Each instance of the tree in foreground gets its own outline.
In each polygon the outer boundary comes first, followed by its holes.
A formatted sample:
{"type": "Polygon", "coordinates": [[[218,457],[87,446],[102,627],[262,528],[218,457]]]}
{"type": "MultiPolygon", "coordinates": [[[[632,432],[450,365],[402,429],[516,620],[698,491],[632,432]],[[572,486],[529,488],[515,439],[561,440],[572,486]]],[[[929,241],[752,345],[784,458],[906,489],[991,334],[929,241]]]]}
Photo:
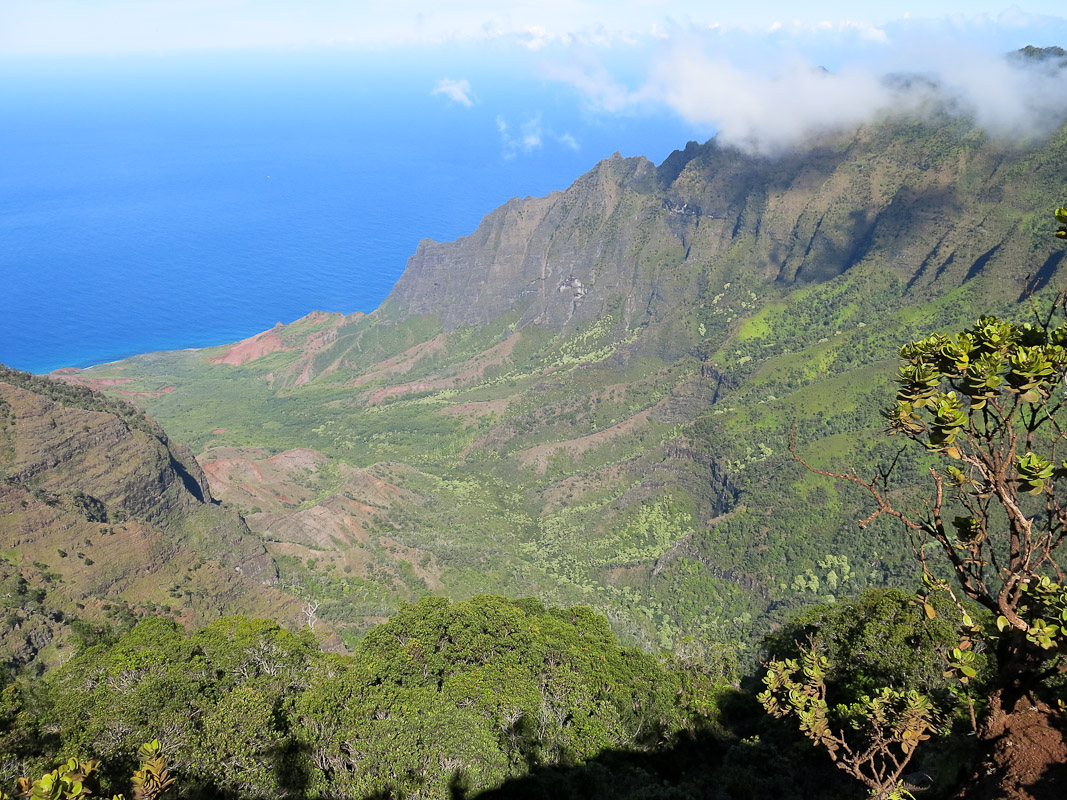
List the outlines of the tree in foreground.
{"type": "MultiPolygon", "coordinates": [[[[944,676],[939,654],[955,647],[959,614],[947,596],[934,596],[938,618],[929,621],[917,613],[914,596],[897,589],[869,589],[856,598],[805,610],[762,641],[772,661],[765,679],[767,690],[759,697],[767,711],[776,717],[795,716],[804,735],[827,751],[836,766],[869,788],[871,797],[881,798],[906,797],[912,783],[925,786],[936,779],[948,778],[954,772],[951,761],[913,761],[918,744],[931,736],[936,718],[935,709],[951,699],[955,692],[951,679],[944,676]]],[[[974,661],[980,672],[985,672],[984,657],[974,661]]]]}
{"type": "MultiPolygon", "coordinates": [[[[33,782],[26,778],[19,778],[17,786],[17,796],[31,800],[86,800],[94,796],[89,784],[99,766],[99,762],[72,758],[33,782]]],[[[140,764],[131,777],[134,800],[158,800],[174,785],[174,779],[169,772],[167,758],[162,753],[162,747],[158,739],[142,744],[138,752],[140,764]]],[[[11,800],[7,794],[0,790],[0,800],[11,800]]],[[[124,794],[113,795],[112,800],[124,800],[124,794]]]]}
{"type": "MultiPolygon", "coordinates": [[[[972,327],[954,335],[934,334],[903,346],[897,400],[885,413],[889,432],[919,445],[933,457],[930,494],[920,505],[908,505],[892,482],[892,464],[873,478],[808,469],[864,487],[876,506],[861,528],[883,514],[898,520],[908,535],[926,587],[921,606],[929,618],[937,613],[929,599],[934,592],[945,591],[961,611],[960,643],[945,654],[946,672],[966,687],[976,676],[974,650],[989,647],[993,674],[984,688],[984,712],[976,731],[988,750],[982,778],[1004,797],[1042,796],[1034,787],[1064,755],[1064,742],[1054,722],[1064,707],[1056,694],[1066,670],[1067,594],[1059,550],[1067,531],[1067,422],[1060,417],[1067,399],[1067,324],[1055,324],[1067,316],[1067,296],[1058,295],[1047,312],[1034,311],[1033,321],[1022,325],[984,316],[972,327]],[[995,625],[984,631],[967,614],[966,599],[988,610],[995,625]],[[1039,740],[1043,757],[1030,752],[1027,778],[1013,764],[1029,742],[1039,740]]],[[[828,726],[817,661],[804,665],[774,662],[768,675],[764,702],[772,713],[798,715],[809,737],[824,744],[834,756],[840,735],[828,726]]],[[[916,704],[899,697],[901,712],[887,717],[868,709],[868,739],[880,729],[899,732],[899,738],[884,738],[879,758],[891,764],[905,763],[920,733],[916,704]]],[[[884,781],[868,782],[874,796],[891,797],[901,770],[892,768],[884,781]]]]}

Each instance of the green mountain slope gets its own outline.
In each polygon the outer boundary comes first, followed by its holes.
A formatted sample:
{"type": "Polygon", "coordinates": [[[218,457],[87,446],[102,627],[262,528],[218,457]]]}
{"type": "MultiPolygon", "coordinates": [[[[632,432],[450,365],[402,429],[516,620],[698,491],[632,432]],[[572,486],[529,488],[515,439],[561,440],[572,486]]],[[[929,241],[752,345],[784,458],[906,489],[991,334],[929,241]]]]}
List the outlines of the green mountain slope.
{"type": "Polygon", "coordinates": [[[890,399],[896,346],[927,330],[958,325],[985,311],[1017,316],[1029,274],[1041,292],[1055,286],[1063,255],[1051,235],[1051,214],[1067,181],[1067,133],[1024,147],[1002,145],[957,120],[894,121],[807,149],[768,159],[693,142],[657,167],[642,158],[605,160],[563,193],[511,201],[487,216],[474,234],[449,243],[423,242],[387,301],[371,315],[313,314],[230,347],[148,355],[63,376],[68,380],[124,392],[196,451],[218,496],[238,505],[279,565],[283,582],[321,598],[320,615],[352,636],[403,601],[431,591],[461,598],[484,591],[592,606],[608,615],[622,636],[650,647],[686,647],[717,653],[738,637],[749,638],[793,604],[911,579],[911,561],[895,530],[855,528],[864,498],[799,469],[787,452],[788,429],[795,424],[802,453],[815,464],[874,463],[894,456],[877,412],[890,399]]]}
{"type": "Polygon", "coordinates": [[[85,635],[106,625],[121,628],[143,614],[168,614],[187,624],[201,624],[224,613],[257,613],[297,624],[303,620],[298,603],[278,590],[277,566],[237,513],[214,503],[206,478],[187,448],[170,442],[159,426],[132,407],[80,388],[0,367],[0,577],[5,614],[0,626],[0,657],[11,666],[62,662],[73,631],[85,635]]]}

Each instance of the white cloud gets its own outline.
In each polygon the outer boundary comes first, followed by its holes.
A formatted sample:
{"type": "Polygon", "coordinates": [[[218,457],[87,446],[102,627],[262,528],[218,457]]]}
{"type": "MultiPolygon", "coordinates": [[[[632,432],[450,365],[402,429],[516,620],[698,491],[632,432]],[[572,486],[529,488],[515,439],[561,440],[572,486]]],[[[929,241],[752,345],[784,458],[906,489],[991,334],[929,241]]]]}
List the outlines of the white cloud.
{"type": "Polygon", "coordinates": [[[556,135],[544,127],[541,113],[538,112],[520,124],[516,131],[503,116],[496,116],[496,126],[500,137],[504,159],[510,160],[519,155],[530,155],[543,149],[546,138],[573,149],[578,149],[578,143],[571,134],[556,135]]]}
{"type": "Polygon", "coordinates": [[[823,132],[846,130],[892,115],[928,113],[934,104],[973,119],[994,136],[1023,137],[1048,133],[1067,118],[1067,79],[1050,75],[1051,65],[1022,62],[987,44],[964,46],[952,30],[988,32],[994,21],[984,16],[960,21],[921,20],[881,27],[855,22],[787,23],[774,32],[710,30],[678,32],[649,55],[645,76],[630,80],[630,89],[596,59],[572,60],[546,68],[546,76],[575,86],[598,111],[618,113],[667,108],[691,123],[719,132],[721,141],[753,151],[768,152],[790,147],[823,132]]]}
{"type": "Polygon", "coordinates": [[[467,79],[454,80],[447,78],[442,78],[430,94],[434,95],[443,94],[451,100],[469,108],[474,104],[471,98],[471,86],[467,79]]]}
{"type": "Polygon", "coordinates": [[[690,122],[717,128],[722,141],[756,151],[780,150],[815,134],[846,127],[854,127],[893,107],[898,98],[874,74],[851,69],[834,76],[795,56],[786,60],[774,71],[764,74],[740,68],[724,58],[712,56],[689,46],[674,49],[657,61],[645,86],[631,95],[631,102],[660,102],[690,122]]]}
{"type": "Polygon", "coordinates": [[[559,143],[568,148],[576,152],[580,150],[580,145],[574,136],[570,132],[566,132],[556,137],[556,138],[559,143]]]}
{"type": "Polygon", "coordinates": [[[549,34],[546,28],[540,25],[528,25],[523,28],[521,42],[523,46],[530,50],[535,51],[541,49],[551,42],[553,37],[549,34]]]}
{"type": "MultiPolygon", "coordinates": [[[[673,0],[668,4],[651,0],[461,0],[427,5],[424,0],[397,0],[375,5],[344,0],[316,0],[304,3],[279,0],[0,0],[0,53],[115,53],[255,47],[311,47],[335,44],[382,47],[504,38],[520,48],[537,49],[577,42],[595,46],[615,46],[640,38],[670,37],[678,29],[756,30],[765,32],[778,19],[788,31],[792,24],[811,27],[827,20],[832,28],[844,20],[875,30],[906,15],[914,0],[885,0],[876,4],[857,4],[840,0],[810,0],[802,4],[780,0],[751,0],[745,3],[709,3],[705,0],[673,0]]],[[[971,0],[936,0],[923,6],[923,13],[946,19],[981,19],[989,31],[1026,29],[1040,32],[1043,19],[1063,17],[1061,7],[1050,0],[1029,0],[1025,13],[1014,5],[998,15],[975,15],[971,0]]]]}
{"type": "Polygon", "coordinates": [[[531,152],[542,147],[543,142],[539,125],[535,124],[532,128],[524,126],[521,139],[521,147],[526,152],[531,152]]]}
{"type": "Polygon", "coordinates": [[[604,67],[591,51],[584,50],[574,54],[567,63],[546,62],[541,68],[541,73],[544,78],[570,84],[583,94],[593,106],[600,110],[611,112],[621,111],[629,105],[632,99],[628,88],[614,77],[608,69],[604,67]]]}

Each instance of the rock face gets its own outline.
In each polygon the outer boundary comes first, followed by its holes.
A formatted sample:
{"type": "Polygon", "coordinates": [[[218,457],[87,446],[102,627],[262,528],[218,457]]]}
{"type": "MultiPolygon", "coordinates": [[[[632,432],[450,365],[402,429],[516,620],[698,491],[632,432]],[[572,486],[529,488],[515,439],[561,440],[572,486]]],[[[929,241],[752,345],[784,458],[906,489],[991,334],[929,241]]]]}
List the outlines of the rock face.
{"type": "Polygon", "coordinates": [[[66,406],[50,398],[5,382],[0,389],[9,410],[12,452],[5,465],[8,480],[47,491],[82,492],[103,502],[112,515],[150,519],[159,519],[185,512],[212,499],[206,481],[187,449],[170,444],[165,436],[130,425],[129,421],[113,413],[66,406]]]}
{"type": "Polygon", "coordinates": [[[95,392],[0,367],[0,547],[4,555],[0,578],[13,589],[4,595],[9,614],[0,628],[0,652],[17,664],[32,661],[49,647],[69,637],[65,624],[75,618],[101,621],[117,608],[129,613],[172,613],[185,622],[203,622],[223,612],[268,614],[296,623],[300,615],[296,601],[271,588],[278,580],[277,566],[238,514],[214,502],[204,474],[187,448],[172,443],[157,424],[125,402],[107,399],[95,392]]]}
{"type": "Polygon", "coordinates": [[[188,448],[172,442],[155,422],[122,401],[109,401],[87,390],[0,368],[0,398],[7,418],[1,436],[4,455],[0,463],[5,481],[42,496],[70,502],[101,522],[132,520],[173,534],[178,541],[193,536],[187,519],[199,513],[220,518],[215,531],[221,541],[209,547],[212,555],[245,575],[272,584],[278,577],[263,546],[250,534],[241,517],[224,512],[212,499],[207,479],[188,448]]]}
{"type": "Polygon", "coordinates": [[[631,312],[642,311],[639,300],[648,300],[651,288],[636,272],[635,241],[643,237],[658,239],[662,231],[648,225],[657,214],[656,169],[646,158],[615,158],[602,162],[566,190],[540,198],[514,199],[487,215],[475,233],[446,244],[423,240],[390,296],[406,314],[441,314],[446,329],[487,323],[517,308],[524,310],[522,320],[560,329],[572,320],[591,319],[611,294],[635,298],[631,312]]]}
{"type": "MultiPolygon", "coordinates": [[[[619,307],[629,328],[674,312],[707,285],[728,282],[740,272],[783,288],[826,281],[862,263],[892,270],[916,293],[960,285],[1005,263],[1038,263],[1046,282],[1060,262],[1048,263],[1053,244],[1045,243],[1034,253],[1033,231],[1016,223],[1023,202],[1039,193],[1057,197],[1056,169],[1042,170],[1032,154],[993,146],[972,127],[943,123],[900,122],[860,131],[850,138],[771,158],[751,156],[710,143],[691,143],[656,167],[643,158],[606,159],[566,190],[539,198],[514,199],[486,216],[474,234],[446,243],[423,240],[386,304],[403,315],[438,314],[447,330],[466,325],[482,325],[519,308],[518,328],[531,323],[565,331],[619,307]],[[1011,208],[1001,206],[1004,197],[1014,198],[1011,208]]],[[[1045,148],[1049,155],[1064,151],[1062,137],[1045,148]]]]}

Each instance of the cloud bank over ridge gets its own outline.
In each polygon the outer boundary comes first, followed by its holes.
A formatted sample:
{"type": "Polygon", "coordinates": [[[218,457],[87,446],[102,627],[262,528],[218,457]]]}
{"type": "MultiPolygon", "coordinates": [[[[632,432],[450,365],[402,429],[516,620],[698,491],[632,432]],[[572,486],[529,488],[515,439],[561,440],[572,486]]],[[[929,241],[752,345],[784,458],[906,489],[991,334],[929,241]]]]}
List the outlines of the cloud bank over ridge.
{"type": "Polygon", "coordinates": [[[892,116],[920,116],[941,111],[972,119],[993,137],[1016,140],[1044,136],[1063,124],[1067,113],[1067,58],[1035,59],[986,50],[935,35],[916,37],[876,37],[868,30],[850,32],[876,41],[858,57],[844,46],[837,51],[839,63],[828,71],[818,59],[816,48],[780,47],[773,38],[732,40],[716,32],[665,39],[648,61],[645,74],[627,85],[588,51],[582,58],[543,66],[546,77],[573,86],[592,108],[611,113],[631,113],[665,108],[690,122],[718,132],[720,142],[753,152],[771,153],[796,146],[820,134],[853,130],[861,125],[892,116]]]}

